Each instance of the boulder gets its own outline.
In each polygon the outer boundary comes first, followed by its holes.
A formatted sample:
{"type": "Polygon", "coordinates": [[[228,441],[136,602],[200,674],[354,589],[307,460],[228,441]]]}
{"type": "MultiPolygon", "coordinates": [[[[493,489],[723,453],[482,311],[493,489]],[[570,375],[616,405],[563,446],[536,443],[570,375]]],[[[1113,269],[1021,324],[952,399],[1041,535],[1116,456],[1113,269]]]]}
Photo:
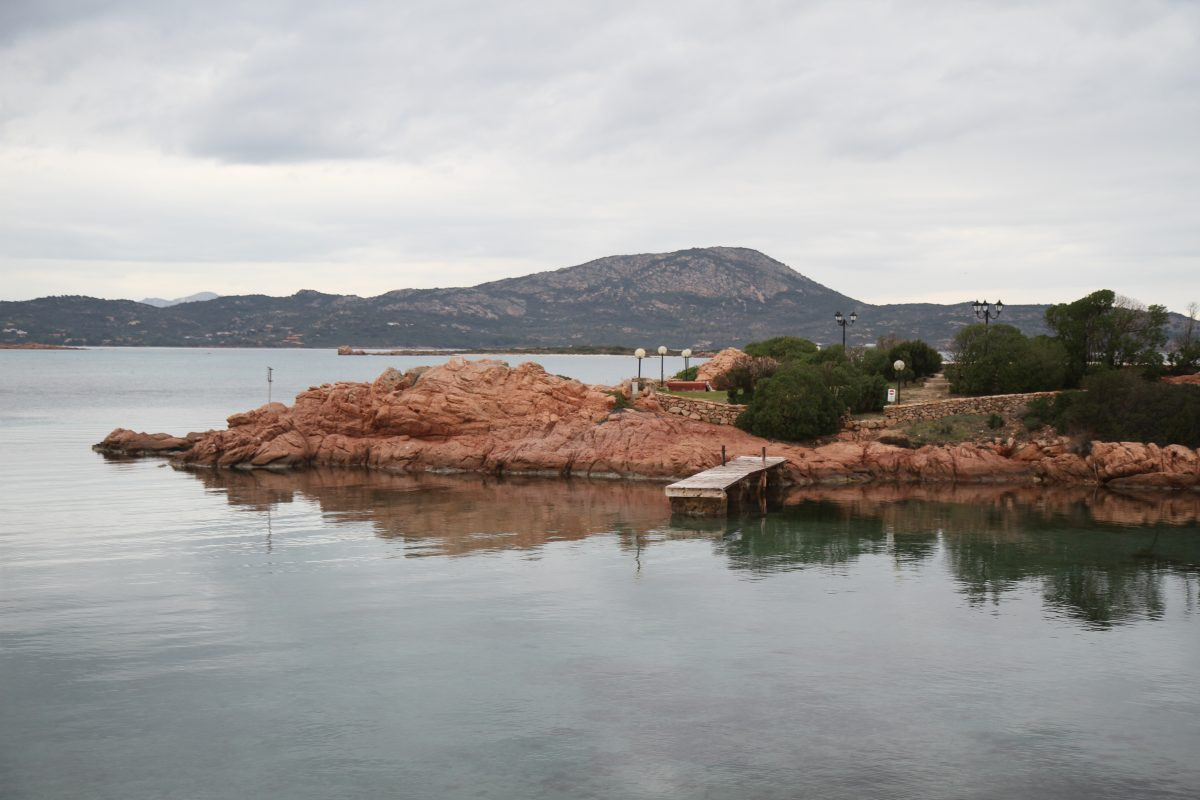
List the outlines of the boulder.
{"type": "Polygon", "coordinates": [[[697,381],[708,383],[716,382],[720,383],[720,379],[733,368],[739,364],[750,360],[750,356],[737,348],[730,347],[719,351],[713,358],[699,366],[696,377],[697,381]]]}

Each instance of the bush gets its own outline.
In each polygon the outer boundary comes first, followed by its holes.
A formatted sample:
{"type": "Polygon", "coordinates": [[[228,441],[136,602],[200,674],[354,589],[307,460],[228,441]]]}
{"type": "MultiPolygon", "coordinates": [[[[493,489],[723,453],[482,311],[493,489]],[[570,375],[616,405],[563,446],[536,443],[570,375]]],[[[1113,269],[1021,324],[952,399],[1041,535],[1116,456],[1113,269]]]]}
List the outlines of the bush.
{"type": "Polygon", "coordinates": [[[952,393],[971,395],[1003,394],[1054,390],[1063,387],[1066,375],[1066,353],[1060,341],[1049,337],[1041,336],[1030,339],[1013,326],[1000,324],[988,326],[977,324],[963,329],[954,339],[955,362],[946,371],[952,393]]]}
{"type": "Polygon", "coordinates": [[[853,413],[862,413],[882,411],[886,401],[887,383],[882,376],[866,374],[848,364],[825,363],[817,365],[824,383],[847,410],[853,413]]]}
{"type": "Polygon", "coordinates": [[[1200,385],[1175,385],[1146,381],[1134,370],[1113,370],[1088,376],[1083,381],[1084,392],[1077,393],[1063,406],[1060,417],[1060,432],[1075,434],[1102,441],[1131,441],[1164,444],[1179,444],[1193,448],[1200,447],[1200,385]]]}
{"type": "Polygon", "coordinates": [[[792,336],[780,336],[757,342],[748,343],[744,348],[744,352],[753,357],[769,358],[779,362],[804,362],[810,360],[819,350],[818,346],[810,340],[792,336]]]}
{"type": "Polygon", "coordinates": [[[681,370],[674,375],[672,379],[687,381],[695,381],[697,378],[699,367],[697,366],[691,366],[682,370],[681,370]]]}
{"type": "Polygon", "coordinates": [[[834,433],[839,429],[843,406],[826,385],[817,369],[811,366],[794,364],[783,367],[774,375],[759,382],[747,408],[736,420],[737,427],[759,436],[789,440],[803,440],[834,433]]]}
{"type": "Polygon", "coordinates": [[[922,340],[912,340],[898,343],[890,348],[887,352],[882,375],[889,380],[895,380],[897,376],[891,367],[896,360],[903,360],[906,366],[900,378],[906,380],[928,377],[936,374],[942,370],[942,358],[939,352],[922,340]]]}
{"type": "Polygon", "coordinates": [[[712,381],[713,388],[719,390],[728,390],[728,402],[733,403],[747,403],[752,396],[758,382],[773,375],[779,367],[779,363],[772,358],[764,357],[754,357],[741,360],[725,373],[712,381]]]}

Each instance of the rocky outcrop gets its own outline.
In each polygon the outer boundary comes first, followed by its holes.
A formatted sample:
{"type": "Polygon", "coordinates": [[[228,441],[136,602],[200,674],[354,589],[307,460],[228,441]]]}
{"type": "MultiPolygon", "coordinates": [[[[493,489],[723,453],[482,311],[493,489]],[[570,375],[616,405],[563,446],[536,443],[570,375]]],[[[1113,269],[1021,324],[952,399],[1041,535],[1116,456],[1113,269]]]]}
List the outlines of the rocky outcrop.
{"type": "Polygon", "coordinates": [[[373,383],[336,383],[308,389],[290,407],[275,403],[229,417],[227,429],[180,437],[116,430],[96,448],[110,453],[171,454],[180,466],[283,469],[305,466],[363,466],[396,471],[448,471],[669,478],[684,476],[719,463],[722,446],[730,456],[769,453],[787,458],[789,479],[799,485],[855,484],[872,482],[1109,484],[1114,486],[1200,489],[1200,453],[1185,447],[1122,443],[1093,443],[1086,453],[1062,436],[1022,443],[1010,440],[908,449],[873,441],[837,441],[813,447],[767,441],[734,428],[668,414],[655,394],[637,399],[632,408],[617,409],[617,393],[546,373],[539,365],[529,363],[513,368],[499,361],[467,361],[457,357],[442,366],[406,372],[388,369],[373,383]]]}
{"type": "Polygon", "coordinates": [[[1176,376],[1168,376],[1161,379],[1165,382],[1174,384],[1195,385],[1200,385],[1200,373],[1195,373],[1195,374],[1176,376]]]}
{"type": "Polygon", "coordinates": [[[174,436],[164,433],[147,433],[118,428],[108,435],[104,440],[93,447],[97,452],[121,456],[166,455],[182,453],[191,449],[204,434],[190,433],[185,437],[174,436]]]}
{"type": "Polygon", "coordinates": [[[698,367],[696,380],[711,383],[715,381],[719,382],[724,375],[739,364],[749,361],[750,357],[744,352],[737,348],[730,347],[720,351],[712,358],[698,367]]]}

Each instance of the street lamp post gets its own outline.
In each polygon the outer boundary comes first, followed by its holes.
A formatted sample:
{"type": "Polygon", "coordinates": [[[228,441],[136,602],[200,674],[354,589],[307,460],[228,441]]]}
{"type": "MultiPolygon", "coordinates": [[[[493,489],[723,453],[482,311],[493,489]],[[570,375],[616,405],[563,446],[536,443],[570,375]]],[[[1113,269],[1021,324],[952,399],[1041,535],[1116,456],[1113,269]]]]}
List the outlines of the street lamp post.
{"type": "Polygon", "coordinates": [[[896,403],[898,406],[900,399],[900,394],[901,374],[905,367],[906,366],[903,360],[898,359],[893,363],[893,367],[896,374],[897,385],[896,398],[896,403]]]}
{"type": "Polygon", "coordinates": [[[635,397],[640,390],[641,374],[642,360],[646,357],[646,353],[645,349],[640,347],[634,350],[634,355],[637,360],[637,378],[634,390],[635,397]]]}
{"type": "Polygon", "coordinates": [[[1001,313],[1004,307],[1002,301],[998,300],[993,304],[985,300],[981,301],[977,300],[973,302],[973,308],[975,315],[985,321],[985,330],[989,325],[990,319],[997,318],[1001,313]]]}
{"type": "Polygon", "coordinates": [[[667,346],[658,346],[657,351],[660,356],[660,390],[665,384],[665,356],[668,351],[667,346]]]}
{"type": "Polygon", "coordinates": [[[842,345],[844,350],[846,346],[846,330],[847,324],[852,325],[857,321],[857,311],[852,311],[848,318],[844,316],[840,310],[835,313],[835,322],[841,327],[842,333],[842,345]]]}
{"type": "Polygon", "coordinates": [[[692,349],[686,348],[680,352],[684,360],[684,367],[685,373],[689,366],[689,360],[692,354],[692,349]]]}

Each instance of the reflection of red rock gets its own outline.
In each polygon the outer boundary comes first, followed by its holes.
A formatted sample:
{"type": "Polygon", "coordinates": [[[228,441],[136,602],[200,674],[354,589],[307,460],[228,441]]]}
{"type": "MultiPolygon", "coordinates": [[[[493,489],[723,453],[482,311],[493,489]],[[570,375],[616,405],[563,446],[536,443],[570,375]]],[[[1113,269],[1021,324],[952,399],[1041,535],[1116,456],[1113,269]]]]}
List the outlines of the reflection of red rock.
{"type": "Polygon", "coordinates": [[[750,357],[738,348],[724,348],[712,358],[698,367],[696,380],[702,382],[711,382],[723,376],[731,369],[741,362],[748,361],[750,357]]]}
{"type": "Polygon", "coordinates": [[[723,445],[729,456],[759,454],[763,448],[788,459],[790,479],[801,485],[874,482],[1051,483],[1123,482],[1132,486],[1200,487],[1200,455],[1187,447],[1095,442],[1088,456],[1073,453],[1069,439],[1053,438],[1027,443],[994,443],[929,446],[914,450],[875,442],[838,441],[814,447],[766,441],[734,428],[696,421],[663,412],[651,396],[637,399],[634,410],[616,411],[614,397],[601,389],[549,374],[534,363],[511,368],[497,361],[466,361],[458,357],[442,366],[402,373],[389,368],[373,383],[341,383],[312,388],[298,396],[292,408],[276,403],[229,417],[227,430],[189,435],[188,440],[116,430],[98,447],[113,452],[147,453],[185,450],[176,459],[184,465],[283,468],[308,465],[366,466],[399,471],[444,470],[664,477],[687,475],[718,463],[723,445]]]}

